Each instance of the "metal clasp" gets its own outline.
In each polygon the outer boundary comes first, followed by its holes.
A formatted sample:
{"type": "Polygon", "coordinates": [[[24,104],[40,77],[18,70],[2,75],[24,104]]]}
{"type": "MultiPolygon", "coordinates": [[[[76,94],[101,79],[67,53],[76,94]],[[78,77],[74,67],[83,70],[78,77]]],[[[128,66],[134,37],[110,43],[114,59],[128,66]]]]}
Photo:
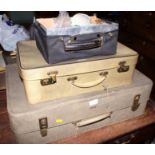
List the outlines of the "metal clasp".
{"type": "Polygon", "coordinates": [[[78,79],[78,77],[76,76],[72,77],[70,77],[66,80],[69,81],[74,81],[78,79]]]}
{"type": "Polygon", "coordinates": [[[134,99],[133,104],[131,108],[132,111],[136,111],[139,107],[140,105],[139,101],[140,99],[140,95],[139,94],[135,96],[134,99]]]}
{"type": "Polygon", "coordinates": [[[129,65],[125,65],[126,63],[126,61],[121,61],[119,64],[120,68],[119,66],[118,71],[119,73],[123,72],[127,72],[129,69],[129,65]]]}
{"type": "Polygon", "coordinates": [[[56,71],[52,72],[48,72],[47,75],[51,78],[48,78],[40,80],[41,85],[44,86],[52,84],[55,84],[57,80],[56,79],[56,75],[59,73],[56,71]]]}
{"type": "Polygon", "coordinates": [[[40,132],[42,137],[48,136],[47,135],[48,124],[47,117],[39,119],[40,132]]]}

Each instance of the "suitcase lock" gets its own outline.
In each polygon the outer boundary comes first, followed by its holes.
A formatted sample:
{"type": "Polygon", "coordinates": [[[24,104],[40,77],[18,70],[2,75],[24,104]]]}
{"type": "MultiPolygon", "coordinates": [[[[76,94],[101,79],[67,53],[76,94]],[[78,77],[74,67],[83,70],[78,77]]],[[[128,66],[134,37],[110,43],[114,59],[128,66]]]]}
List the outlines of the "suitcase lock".
{"type": "Polygon", "coordinates": [[[125,65],[126,63],[126,61],[121,61],[119,64],[120,68],[119,66],[118,71],[119,73],[123,72],[127,72],[129,69],[129,65],[125,65]]]}
{"type": "Polygon", "coordinates": [[[55,84],[56,82],[56,75],[59,73],[56,71],[54,72],[49,72],[46,74],[50,77],[49,78],[43,79],[40,81],[41,85],[44,86],[52,84],[55,84]]]}
{"type": "Polygon", "coordinates": [[[47,117],[39,119],[40,133],[42,137],[48,136],[47,135],[48,124],[47,117]]]}
{"type": "Polygon", "coordinates": [[[140,99],[140,95],[139,94],[135,96],[134,99],[133,104],[131,108],[132,111],[136,111],[139,107],[140,105],[139,101],[140,99]]]}

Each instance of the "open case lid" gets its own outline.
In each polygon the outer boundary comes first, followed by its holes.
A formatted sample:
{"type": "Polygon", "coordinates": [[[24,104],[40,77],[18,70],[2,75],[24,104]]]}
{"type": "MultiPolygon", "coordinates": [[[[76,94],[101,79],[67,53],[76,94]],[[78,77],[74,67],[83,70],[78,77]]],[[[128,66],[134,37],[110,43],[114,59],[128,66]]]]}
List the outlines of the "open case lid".
{"type": "Polygon", "coordinates": [[[101,24],[92,24],[80,26],[74,25],[66,27],[56,28],[58,27],[53,27],[54,23],[54,18],[39,18],[38,20],[37,18],[35,24],[41,28],[44,32],[46,36],[56,35],[60,36],[61,35],[70,35],[72,36],[80,34],[97,33],[101,32],[106,33],[114,31],[118,31],[119,25],[118,23],[107,21],[109,22],[104,22],[101,24]]]}

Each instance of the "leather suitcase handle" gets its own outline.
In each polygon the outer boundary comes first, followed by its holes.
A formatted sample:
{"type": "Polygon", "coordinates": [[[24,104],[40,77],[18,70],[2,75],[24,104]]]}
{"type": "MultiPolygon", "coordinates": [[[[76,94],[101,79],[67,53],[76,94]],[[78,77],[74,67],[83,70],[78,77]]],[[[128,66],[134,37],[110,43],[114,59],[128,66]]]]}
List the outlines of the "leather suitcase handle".
{"type": "Polygon", "coordinates": [[[71,84],[76,87],[81,88],[88,88],[96,86],[102,83],[107,77],[108,72],[101,72],[100,75],[102,77],[94,81],[92,81],[85,83],[78,83],[77,80],[79,78],[75,77],[68,78],[68,81],[72,81],[71,84]]]}
{"type": "Polygon", "coordinates": [[[112,112],[106,114],[104,114],[91,118],[79,121],[74,124],[78,127],[82,127],[85,126],[98,122],[106,119],[110,117],[111,117],[112,112]]]}
{"type": "Polygon", "coordinates": [[[99,37],[99,38],[86,41],[74,41],[74,38],[73,41],[71,40],[66,41],[68,42],[64,42],[64,44],[65,48],[64,48],[66,52],[75,52],[73,51],[77,52],[75,51],[86,50],[96,48],[101,47],[103,43],[103,37],[99,37]]]}

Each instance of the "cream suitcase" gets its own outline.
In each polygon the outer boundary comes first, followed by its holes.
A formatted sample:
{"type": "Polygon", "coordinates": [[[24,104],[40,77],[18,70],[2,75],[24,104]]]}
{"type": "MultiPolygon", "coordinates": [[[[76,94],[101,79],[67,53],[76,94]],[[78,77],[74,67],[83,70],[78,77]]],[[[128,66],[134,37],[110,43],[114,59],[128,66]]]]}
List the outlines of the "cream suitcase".
{"type": "Polygon", "coordinates": [[[105,91],[101,90],[96,92],[83,94],[78,96],[65,98],[34,105],[28,104],[26,98],[23,85],[17,73],[15,66],[7,66],[7,106],[11,125],[12,129],[16,136],[18,143],[45,143],[52,142],[71,136],[75,136],[80,133],[99,128],[135,117],[143,114],[145,110],[146,104],[149,98],[150,93],[152,86],[152,81],[138,71],[136,69],[133,79],[133,83],[129,85],[116,88],[112,88],[105,91]]]}
{"type": "Polygon", "coordinates": [[[19,71],[24,83],[25,88],[29,103],[33,104],[41,102],[60,98],[70,96],[75,96],[80,94],[102,90],[123,85],[130,84],[132,80],[133,71],[134,71],[138,56],[136,52],[119,43],[118,46],[117,54],[113,56],[103,57],[95,57],[95,59],[81,60],[74,63],[69,62],[66,64],[48,65],[39,51],[36,46],[35,41],[23,41],[18,44],[18,51],[17,62],[19,67],[19,71]]]}

